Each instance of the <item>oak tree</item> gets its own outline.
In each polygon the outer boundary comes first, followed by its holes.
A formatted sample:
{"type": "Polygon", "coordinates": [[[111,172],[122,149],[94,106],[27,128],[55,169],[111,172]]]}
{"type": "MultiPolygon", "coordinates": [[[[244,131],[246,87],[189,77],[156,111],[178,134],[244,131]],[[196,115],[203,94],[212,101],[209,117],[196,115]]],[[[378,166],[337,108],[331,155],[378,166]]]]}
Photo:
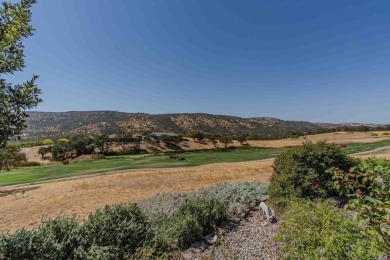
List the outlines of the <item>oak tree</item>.
{"type": "Polygon", "coordinates": [[[36,3],[36,0],[22,0],[16,3],[3,2],[0,7],[0,148],[5,149],[8,140],[12,138],[19,138],[22,130],[26,128],[26,119],[28,115],[25,110],[31,109],[41,102],[39,95],[42,91],[34,84],[39,76],[33,75],[31,79],[21,84],[12,84],[6,81],[6,76],[22,70],[25,66],[24,61],[24,49],[23,40],[32,35],[34,30],[30,24],[31,20],[31,6],[36,3]]]}

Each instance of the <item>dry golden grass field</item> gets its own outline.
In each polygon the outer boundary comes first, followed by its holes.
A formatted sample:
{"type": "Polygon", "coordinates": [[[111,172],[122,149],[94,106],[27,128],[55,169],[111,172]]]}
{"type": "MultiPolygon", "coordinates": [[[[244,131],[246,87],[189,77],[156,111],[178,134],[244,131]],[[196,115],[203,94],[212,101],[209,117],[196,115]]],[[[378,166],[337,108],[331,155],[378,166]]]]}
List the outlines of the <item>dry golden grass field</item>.
{"type": "Polygon", "coordinates": [[[330,143],[344,144],[361,143],[369,143],[381,141],[390,139],[390,137],[382,134],[389,133],[385,131],[377,131],[373,132],[339,132],[322,134],[314,135],[309,135],[304,137],[300,137],[296,139],[287,139],[264,141],[249,141],[248,143],[253,146],[264,147],[270,147],[275,148],[300,145],[302,142],[309,141],[315,142],[322,141],[326,141],[330,143]]]}
{"type": "Polygon", "coordinates": [[[272,160],[246,162],[215,164],[195,167],[157,170],[139,171],[96,176],[85,178],[50,182],[37,185],[24,186],[5,189],[0,193],[0,233],[8,230],[12,232],[23,227],[31,228],[39,224],[43,216],[52,218],[61,215],[71,216],[76,215],[83,217],[94,210],[107,204],[138,201],[152,196],[158,193],[171,192],[184,192],[194,190],[222,182],[258,181],[267,183],[271,172],[272,160]]]}
{"type": "MultiPolygon", "coordinates": [[[[28,185],[0,188],[0,233],[8,231],[12,232],[23,227],[29,228],[36,227],[41,222],[42,218],[53,218],[60,215],[67,216],[77,215],[83,218],[96,209],[108,204],[127,202],[133,202],[145,199],[159,193],[168,192],[184,192],[193,190],[223,182],[257,181],[268,182],[272,172],[272,158],[267,160],[235,163],[220,163],[194,167],[169,169],[141,170],[106,175],[92,176],[81,178],[55,181],[34,185],[28,185]]],[[[371,133],[335,133],[309,136],[305,138],[268,141],[250,141],[251,146],[280,147],[298,145],[304,141],[315,141],[324,140],[337,143],[375,142],[390,139],[378,132],[378,137],[374,137],[371,133]]],[[[369,152],[358,154],[357,157],[366,157],[372,155],[390,158],[390,148],[384,148],[369,152]]],[[[196,144],[204,148],[211,145],[196,144]]],[[[190,148],[195,149],[195,144],[190,148]]]]}

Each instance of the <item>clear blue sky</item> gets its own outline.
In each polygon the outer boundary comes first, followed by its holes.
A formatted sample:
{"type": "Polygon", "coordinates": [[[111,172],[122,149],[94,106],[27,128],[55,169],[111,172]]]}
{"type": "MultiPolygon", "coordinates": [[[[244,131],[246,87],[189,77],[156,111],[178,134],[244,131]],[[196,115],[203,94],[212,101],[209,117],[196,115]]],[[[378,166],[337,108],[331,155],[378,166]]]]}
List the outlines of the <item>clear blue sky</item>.
{"type": "Polygon", "coordinates": [[[36,29],[35,35],[26,41],[26,68],[24,72],[15,74],[14,80],[22,82],[34,73],[40,76],[38,83],[43,92],[43,103],[35,110],[42,111],[98,110],[114,110],[128,112],[162,113],[199,112],[247,117],[270,116],[288,120],[304,120],[316,122],[357,122],[390,123],[390,0],[366,1],[352,0],[316,1],[222,0],[218,1],[206,0],[189,1],[169,0],[40,0],[33,10],[33,25],[36,29]]]}

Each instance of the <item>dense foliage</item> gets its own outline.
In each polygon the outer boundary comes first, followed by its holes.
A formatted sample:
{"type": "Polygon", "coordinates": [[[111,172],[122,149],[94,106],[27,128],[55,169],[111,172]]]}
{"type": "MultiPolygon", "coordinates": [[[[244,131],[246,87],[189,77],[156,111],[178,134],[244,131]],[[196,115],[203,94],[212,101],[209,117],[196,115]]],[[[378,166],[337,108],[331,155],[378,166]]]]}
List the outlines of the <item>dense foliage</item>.
{"type": "Polygon", "coordinates": [[[4,76],[18,71],[22,71],[24,67],[24,49],[23,40],[32,35],[34,30],[30,25],[31,17],[31,7],[37,1],[33,0],[22,0],[18,3],[3,2],[0,8],[0,148],[5,147],[9,139],[20,135],[22,130],[26,128],[26,117],[28,117],[26,110],[34,107],[42,100],[39,98],[40,90],[36,87],[35,82],[38,77],[34,75],[32,79],[22,84],[13,85],[5,81],[4,76]]]}
{"type": "Polygon", "coordinates": [[[338,210],[329,204],[320,202],[316,203],[306,200],[290,204],[286,212],[280,225],[279,232],[275,237],[276,245],[275,250],[278,258],[285,259],[379,259],[379,257],[384,257],[387,251],[384,242],[378,236],[366,235],[362,235],[359,231],[358,223],[352,219],[345,216],[346,212],[343,210],[338,210]]]}
{"type": "Polygon", "coordinates": [[[89,215],[88,219],[84,222],[79,231],[79,242],[83,249],[88,250],[93,246],[110,249],[111,252],[115,254],[117,258],[123,258],[125,254],[134,253],[139,246],[141,246],[145,238],[149,225],[149,224],[145,215],[136,204],[122,205],[106,206],[103,210],[98,210],[94,213],[89,215]]]}
{"type": "Polygon", "coordinates": [[[333,178],[335,188],[339,191],[340,195],[345,195],[351,199],[346,206],[347,209],[357,210],[355,217],[359,222],[360,225],[366,233],[374,235],[379,235],[387,242],[390,250],[390,162],[386,160],[376,159],[369,159],[363,161],[358,165],[352,168],[347,171],[343,171],[337,168],[330,169],[329,172],[333,178]]]}
{"type": "Polygon", "coordinates": [[[304,143],[300,146],[292,148],[280,154],[275,160],[273,166],[274,170],[270,180],[270,197],[275,201],[289,200],[296,198],[323,198],[337,194],[333,184],[332,178],[326,171],[331,167],[336,167],[343,170],[347,170],[357,162],[343,153],[339,146],[335,144],[329,144],[325,142],[318,143],[304,143]]]}
{"type": "Polygon", "coordinates": [[[148,242],[148,245],[167,251],[186,248],[195,242],[202,239],[202,235],[204,235],[212,228],[220,224],[227,219],[226,205],[220,201],[213,197],[204,197],[202,198],[194,198],[184,201],[175,208],[173,214],[169,216],[157,214],[151,214],[152,224],[151,223],[152,237],[148,242]]]}

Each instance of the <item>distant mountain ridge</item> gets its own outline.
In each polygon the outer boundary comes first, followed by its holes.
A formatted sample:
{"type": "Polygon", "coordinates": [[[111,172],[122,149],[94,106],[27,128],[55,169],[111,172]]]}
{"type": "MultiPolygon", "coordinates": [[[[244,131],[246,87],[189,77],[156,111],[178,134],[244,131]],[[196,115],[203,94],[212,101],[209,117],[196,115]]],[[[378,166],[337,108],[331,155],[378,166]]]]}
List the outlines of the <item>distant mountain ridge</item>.
{"type": "Polygon", "coordinates": [[[68,112],[29,112],[30,116],[27,121],[28,128],[25,130],[23,138],[30,140],[44,138],[54,138],[71,136],[75,134],[89,134],[93,135],[114,133],[122,131],[133,132],[155,131],[160,132],[171,132],[180,133],[201,132],[238,135],[242,134],[264,136],[281,136],[297,132],[316,132],[324,128],[331,128],[341,126],[341,124],[314,123],[302,121],[286,121],[269,117],[262,117],[244,118],[232,116],[195,113],[159,114],[135,113],[130,113],[111,111],[72,111],[68,112]]]}

